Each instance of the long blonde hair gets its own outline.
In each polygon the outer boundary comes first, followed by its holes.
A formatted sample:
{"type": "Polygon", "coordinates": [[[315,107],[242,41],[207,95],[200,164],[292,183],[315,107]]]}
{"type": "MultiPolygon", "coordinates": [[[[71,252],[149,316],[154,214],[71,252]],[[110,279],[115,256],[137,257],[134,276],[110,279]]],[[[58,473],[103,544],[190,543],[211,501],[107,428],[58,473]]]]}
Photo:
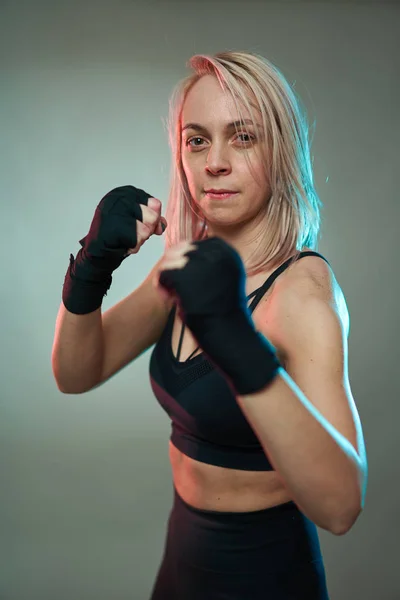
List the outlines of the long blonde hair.
{"type": "Polygon", "coordinates": [[[187,62],[193,73],[175,85],[170,99],[168,127],[169,142],[172,152],[171,177],[167,208],[165,214],[168,225],[165,234],[165,248],[183,241],[195,241],[207,238],[207,224],[204,216],[196,212],[196,205],[190,193],[181,158],[181,117],[184,103],[189,90],[204,75],[211,74],[216,76],[222,88],[230,94],[235,103],[241,120],[243,119],[240,104],[248,110],[253,120],[254,116],[249,100],[251,93],[255,98],[262,120],[268,157],[262,157],[265,174],[270,184],[271,192],[265,219],[265,236],[244,267],[248,275],[275,268],[292,256],[294,261],[303,247],[317,249],[320,224],[320,208],[322,204],[314,188],[308,125],[303,106],[281,72],[270,62],[259,54],[228,51],[213,55],[195,55],[187,62]]]}

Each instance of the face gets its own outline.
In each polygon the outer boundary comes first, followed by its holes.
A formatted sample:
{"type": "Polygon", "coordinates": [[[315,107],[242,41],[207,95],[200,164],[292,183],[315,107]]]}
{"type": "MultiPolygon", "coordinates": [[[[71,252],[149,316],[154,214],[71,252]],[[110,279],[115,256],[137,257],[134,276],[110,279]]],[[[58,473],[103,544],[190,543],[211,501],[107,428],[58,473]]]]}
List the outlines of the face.
{"type": "MultiPolygon", "coordinates": [[[[264,216],[270,196],[270,188],[262,165],[263,141],[262,123],[257,110],[254,111],[258,123],[237,124],[237,134],[234,126],[228,124],[240,119],[233,100],[221,88],[215,76],[206,75],[196,82],[188,94],[183,107],[181,125],[182,147],[182,163],[192,197],[208,223],[208,234],[224,236],[224,233],[247,229],[253,233],[258,226],[265,226],[264,216]],[[213,188],[233,190],[237,193],[226,199],[208,197],[205,191],[213,188]],[[187,124],[198,124],[200,128],[192,126],[188,128],[187,124]],[[251,163],[251,170],[247,162],[251,163]]],[[[241,106],[243,119],[251,119],[250,114],[241,106]]]]}

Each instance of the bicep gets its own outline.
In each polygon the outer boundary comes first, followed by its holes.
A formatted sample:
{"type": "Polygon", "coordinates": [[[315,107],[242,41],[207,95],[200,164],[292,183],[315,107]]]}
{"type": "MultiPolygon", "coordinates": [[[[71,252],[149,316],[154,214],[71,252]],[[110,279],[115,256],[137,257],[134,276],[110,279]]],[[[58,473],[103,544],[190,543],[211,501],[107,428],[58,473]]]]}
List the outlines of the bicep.
{"type": "Polygon", "coordinates": [[[285,355],[285,369],[305,396],[331,425],[349,441],[358,453],[360,448],[359,418],[352,393],[348,376],[348,354],[347,327],[337,309],[319,298],[310,297],[306,300],[295,298],[283,305],[281,314],[277,318],[280,325],[278,337],[280,346],[285,355]]]}

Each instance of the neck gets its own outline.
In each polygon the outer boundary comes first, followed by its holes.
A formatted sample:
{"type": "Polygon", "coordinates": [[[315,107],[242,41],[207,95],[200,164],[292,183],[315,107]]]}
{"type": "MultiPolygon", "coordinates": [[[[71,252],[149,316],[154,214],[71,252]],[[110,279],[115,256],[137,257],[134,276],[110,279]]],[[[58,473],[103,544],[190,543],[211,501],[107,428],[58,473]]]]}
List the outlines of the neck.
{"type": "Polygon", "coordinates": [[[243,262],[246,265],[258,248],[262,234],[261,227],[251,227],[246,228],[242,223],[240,227],[232,228],[225,228],[211,227],[209,224],[206,233],[206,237],[208,238],[216,236],[222,239],[230,245],[237,251],[243,262]]]}

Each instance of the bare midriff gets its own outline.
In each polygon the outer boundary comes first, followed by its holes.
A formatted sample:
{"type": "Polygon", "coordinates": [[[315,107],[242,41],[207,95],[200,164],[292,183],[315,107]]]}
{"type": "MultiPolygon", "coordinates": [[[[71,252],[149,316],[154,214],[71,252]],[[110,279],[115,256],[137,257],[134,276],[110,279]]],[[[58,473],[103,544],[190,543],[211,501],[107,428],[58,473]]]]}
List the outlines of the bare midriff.
{"type": "Polygon", "coordinates": [[[172,469],[174,485],[178,493],[185,502],[199,509],[232,512],[246,512],[260,510],[287,502],[292,499],[276,471],[246,471],[221,467],[199,462],[181,453],[173,444],[169,441],[169,456],[172,469]]]}

